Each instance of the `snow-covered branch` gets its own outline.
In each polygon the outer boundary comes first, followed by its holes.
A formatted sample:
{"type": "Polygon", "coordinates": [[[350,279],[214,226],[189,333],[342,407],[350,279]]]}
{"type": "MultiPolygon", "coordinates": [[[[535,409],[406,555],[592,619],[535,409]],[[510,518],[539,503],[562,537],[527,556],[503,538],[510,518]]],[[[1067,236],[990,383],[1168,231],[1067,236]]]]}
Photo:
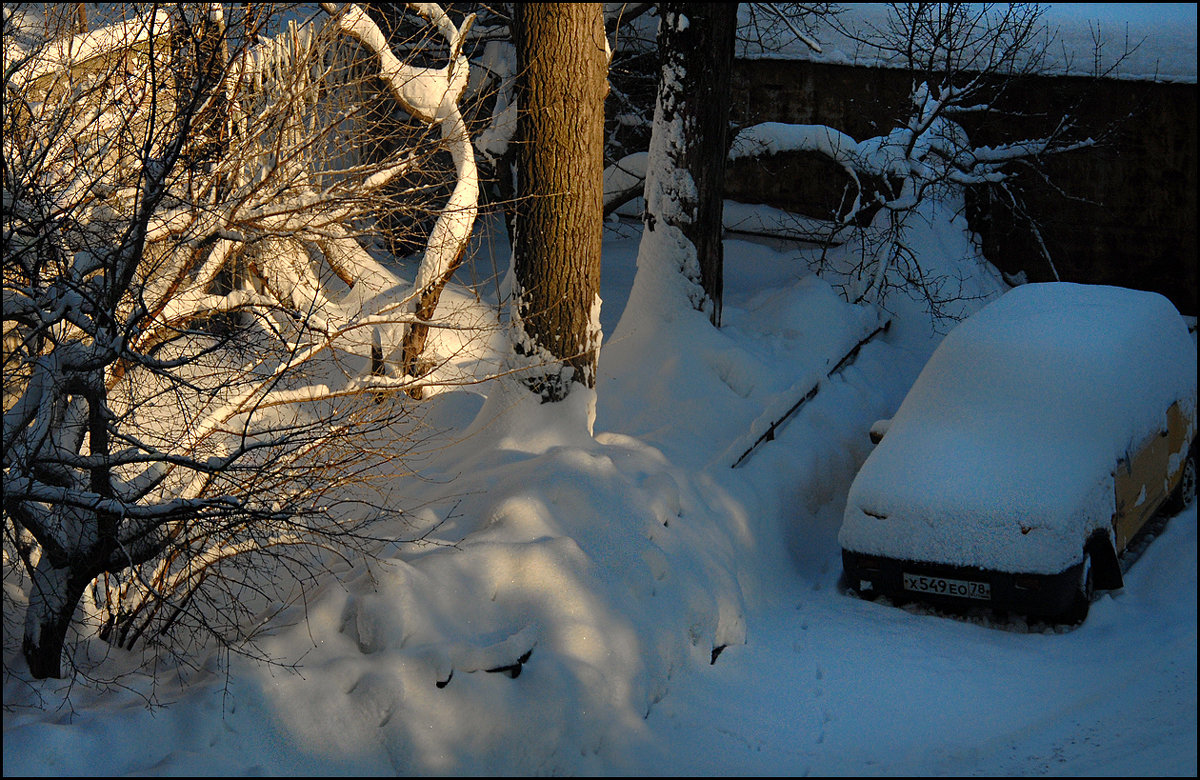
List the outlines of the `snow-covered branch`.
{"type": "Polygon", "coordinates": [[[4,73],[4,474],[6,541],[21,539],[26,573],[36,594],[27,612],[25,654],[36,677],[61,675],[62,644],[85,589],[103,575],[110,632],[139,637],[153,614],[157,632],[177,624],[146,603],[187,604],[200,580],[238,555],[284,543],[337,544],[354,541],[353,523],[330,516],[331,496],[376,464],[404,456],[405,439],[391,436],[387,452],[376,451],[365,434],[404,423],[407,410],[399,398],[423,384],[420,376],[381,376],[383,357],[404,347],[406,331],[454,326],[435,321],[427,295],[451,274],[473,229],[479,188],[473,149],[459,105],[469,72],[462,50],[471,20],[456,26],[438,5],[416,4],[412,9],[433,27],[449,53],[445,68],[417,68],[398,59],[364,11],[352,4],[325,24],[290,25],[277,39],[262,36],[269,14],[236,16],[180,5],[146,20],[117,20],[80,37],[53,35],[4,73]],[[447,148],[455,162],[453,193],[439,210],[416,283],[407,282],[378,255],[371,241],[382,192],[425,175],[429,159],[447,148]],[[440,132],[441,140],[416,133],[389,151],[367,155],[360,121],[374,98],[355,51],[393,86],[391,97],[440,132]],[[155,43],[174,24],[173,46],[155,43]],[[293,523],[294,535],[267,526],[293,523]],[[323,518],[320,524],[296,524],[300,517],[323,518]]]}
{"type": "MultiPolygon", "coordinates": [[[[390,87],[392,95],[414,117],[439,126],[453,159],[456,176],[455,185],[430,234],[409,302],[409,311],[421,319],[431,319],[443,288],[461,261],[478,213],[479,181],[472,142],[458,104],[469,78],[469,65],[462,53],[463,42],[475,18],[469,15],[458,27],[437,4],[411,3],[408,7],[424,18],[443,36],[449,50],[447,65],[441,69],[419,68],[401,63],[392,53],[382,32],[372,19],[355,3],[340,9],[331,3],[322,3],[322,8],[332,16],[341,31],[357,40],[372,52],[379,66],[378,76],[390,87]]],[[[419,376],[427,372],[421,362],[427,330],[423,325],[404,328],[402,344],[384,351],[385,360],[392,363],[396,350],[402,351],[400,362],[404,373],[419,376]]]]}

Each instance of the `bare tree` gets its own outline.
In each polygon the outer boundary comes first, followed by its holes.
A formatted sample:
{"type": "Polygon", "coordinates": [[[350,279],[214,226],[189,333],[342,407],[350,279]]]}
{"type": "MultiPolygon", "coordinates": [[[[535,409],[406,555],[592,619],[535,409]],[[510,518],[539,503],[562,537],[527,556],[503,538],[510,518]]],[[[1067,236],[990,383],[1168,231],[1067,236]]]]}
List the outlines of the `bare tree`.
{"type": "Polygon", "coordinates": [[[769,56],[798,42],[804,47],[817,52],[822,51],[818,30],[822,25],[833,23],[836,16],[845,10],[833,3],[744,3],[745,23],[739,26],[738,37],[748,51],[769,56]]]}
{"type": "Polygon", "coordinates": [[[358,7],[328,8],[329,16],[281,28],[279,9],[261,9],[227,26],[220,4],[183,6],[97,21],[91,33],[15,21],[20,9],[5,8],[3,183],[4,430],[2,439],[5,576],[24,576],[28,595],[22,648],[34,677],[61,677],[65,641],[72,625],[123,646],[205,631],[228,643],[241,634],[243,612],[265,604],[281,573],[312,573],[303,556],[367,540],[362,530],[385,504],[386,478],[413,445],[406,397],[429,367],[415,370],[437,297],[472,230],[478,184],[458,103],[467,68],[457,49],[463,33],[436,5],[415,6],[450,51],[446,68],[420,68],[400,62],[384,44],[378,28],[358,7]],[[418,168],[442,147],[455,156],[456,176],[450,202],[438,213],[415,285],[406,283],[370,252],[376,192],[389,181],[418,168]],[[343,140],[368,101],[360,65],[364,55],[403,108],[421,121],[392,156],[369,163],[343,140]]]}
{"type": "Polygon", "coordinates": [[[513,251],[514,350],[540,364],[524,382],[547,402],[566,398],[573,383],[594,388],[599,342],[599,288],[601,239],[604,105],[608,51],[601,4],[538,3],[517,5],[514,26],[517,57],[517,213],[513,251]]]}
{"type": "MultiPolygon", "coordinates": [[[[907,122],[879,141],[875,149],[857,149],[859,172],[873,179],[876,189],[858,208],[881,209],[887,227],[874,239],[879,247],[871,280],[859,297],[882,296],[892,270],[909,287],[924,291],[931,308],[936,314],[942,301],[935,285],[917,265],[916,255],[904,242],[906,223],[917,202],[951,188],[992,184],[1004,190],[1017,167],[1037,166],[1044,157],[1090,146],[1095,139],[1079,135],[1066,115],[1044,137],[1015,139],[998,145],[982,146],[971,141],[962,125],[973,115],[991,113],[1018,77],[1043,71],[1052,40],[1042,22],[1040,6],[1029,4],[1008,4],[999,7],[928,3],[924,4],[893,4],[884,28],[871,28],[855,36],[886,56],[898,58],[914,77],[907,122]]],[[[848,218],[862,220],[856,208],[848,218]]]]}
{"type": "Polygon", "coordinates": [[[805,126],[754,126],[743,129],[733,143],[733,156],[752,156],[785,151],[806,151],[824,156],[842,168],[849,183],[847,195],[835,218],[826,225],[826,247],[852,239],[860,248],[860,260],[846,286],[850,299],[882,301],[890,290],[902,287],[922,297],[933,316],[942,316],[948,304],[962,296],[956,280],[937,278],[919,266],[919,255],[906,238],[923,215],[923,205],[936,200],[960,206],[967,188],[989,188],[1015,211],[1029,217],[1013,184],[1019,174],[1042,176],[1048,157],[1087,148],[1103,140],[1097,129],[1084,130],[1073,123],[1069,106],[1059,116],[1045,117],[1044,132],[1022,137],[1005,128],[984,138],[979,129],[982,121],[1020,113],[1019,101],[1009,94],[1023,76],[1044,72],[1055,40],[1036,4],[911,3],[890,5],[884,24],[856,26],[848,15],[826,15],[826,21],[865,55],[912,75],[907,107],[894,126],[883,135],[858,141],[833,127],[805,126]]]}

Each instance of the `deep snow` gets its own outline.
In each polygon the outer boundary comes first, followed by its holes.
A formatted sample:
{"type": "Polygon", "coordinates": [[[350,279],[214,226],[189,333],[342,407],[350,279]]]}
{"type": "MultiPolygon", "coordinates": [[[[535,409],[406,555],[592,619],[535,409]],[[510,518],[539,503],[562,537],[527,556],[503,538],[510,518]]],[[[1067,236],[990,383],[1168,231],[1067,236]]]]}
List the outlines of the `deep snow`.
{"type": "MultiPolygon", "coordinates": [[[[154,688],[142,673],[126,674],[115,687],[5,679],[4,774],[281,774],[1196,775],[1196,505],[1170,520],[1129,569],[1123,591],[1103,594],[1077,629],[1056,629],[980,614],[957,618],[855,598],[841,587],[837,535],[851,479],[871,449],[866,432],[875,420],[891,416],[941,336],[918,306],[893,297],[889,313],[845,304],[827,281],[809,275],[800,251],[730,238],[726,243],[725,324],[718,332],[699,313],[626,311],[641,227],[615,220],[606,226],[601,319],[605,335],[597,391],[547,406],[505,381],[445,390],[427,403],[433,438],[421,476],[397,486],[415,508],[410,526],[396,520],[382,560],[342,568],[266,627],[258,647],[295,669],[216,655],[184,687],[167,667],[154,688]],[[819,380],[821,390],[736,469],[730,467],[765,427],[819,380]],[[889,315],[893,325],[832,378],[820,380],[846,350],[889,315]]],[[[1000,292],[994,274],[973,255],[958,223],[942,219],[916,237],[927,260],[964,274],[981,297],[1000,292]]],[[[471,342],[449,333],[438,344],[460,372],[498,365],[494,330],[471,342]]],[[[507,249],[490,232],[460,280],[487,278],[507,249]]],[[[492,316],[487,286],[480,301],[460,287],[443,297],[464,319],[492,316]]],[[[85,641],[99,675],[114,675],[140,660],[85,641]]]]}

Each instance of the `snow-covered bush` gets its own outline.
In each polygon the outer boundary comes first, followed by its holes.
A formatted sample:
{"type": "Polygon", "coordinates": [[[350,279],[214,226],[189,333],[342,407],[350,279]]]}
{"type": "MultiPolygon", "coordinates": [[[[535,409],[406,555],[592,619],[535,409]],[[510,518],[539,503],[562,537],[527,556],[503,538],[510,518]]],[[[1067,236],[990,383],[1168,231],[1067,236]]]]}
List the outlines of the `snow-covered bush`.
{"type": "Polygon", "coordinates": [[[76,31],[76,19],[43,18],[6,6],[4,31],[3,246],[4,410],[3,460],[5,591],[26,615],[22,645],[34,676],[61,676],[63,644],[71,630],[94,631],[118,646],[208,631],[224,643],[246,630],[242,617],[276,601],[310,567],[306,552],[365,541],[361,527],[386,505],[380,494],[414,442],[407,392],[416,396],[431,363],[422,353],[441,289],[459,261],[474,224],[478,187],[471,144],[457,104],[468,76],[459,27],[435,4],[411,9],[438,33],[429,42],[448,65],[422,68],[397,60],[375,22],[354,4],[305,20],[293,9],[255,5],[226,20],[219,4],[183,4],[143,14],[130,4],[106,8],[119,18],[90,20],[92,31],[76,31]],[[389,184],[418,181],[432,154],[445,150],[455,162],[451,195],[436,215],[414,283],[372,254],[378,194],[389,184]],[[361,155],[356,123],[384,99],[414,118],[386,155],[361,155]]]}

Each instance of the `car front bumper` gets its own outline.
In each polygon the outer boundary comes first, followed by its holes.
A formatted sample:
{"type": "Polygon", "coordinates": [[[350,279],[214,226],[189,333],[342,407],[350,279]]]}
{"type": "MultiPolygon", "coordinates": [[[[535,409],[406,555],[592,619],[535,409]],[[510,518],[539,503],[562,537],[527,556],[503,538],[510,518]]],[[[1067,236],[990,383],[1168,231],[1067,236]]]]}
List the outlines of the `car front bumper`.
{"type": "Polygon", "coordinates": [[[846,585],[863,597],[868,599],[883,595],[897,602],[917,601],[952,610],[973,607],[990,608],[1046,618],[1066,618],[1078,598],[1083,562],[1074,565],[1059,573],[1050,575],[998,572],[975,567],[954,566],[936,563],[908,561],[863,554],[843,549],[842,554],[846,585]]]}

